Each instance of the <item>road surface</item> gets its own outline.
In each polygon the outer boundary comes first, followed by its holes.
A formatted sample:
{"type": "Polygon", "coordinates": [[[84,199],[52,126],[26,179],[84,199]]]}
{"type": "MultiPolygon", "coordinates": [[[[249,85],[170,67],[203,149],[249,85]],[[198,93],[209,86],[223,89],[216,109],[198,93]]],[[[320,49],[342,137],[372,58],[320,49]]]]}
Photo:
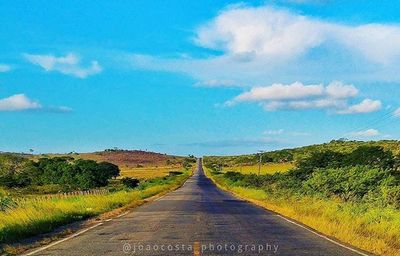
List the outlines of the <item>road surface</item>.
{"type": "Polygon", "coordinates": [[[180,188],[155,201],[146,204],[139,207],[120,218],[114,219],[75,237],[36,253],[36,255],[200,255],[361,255],[354,251],[338,245],[319,236],[272,213],[250,203],[237,199],[230,194],[217,188],[204,174],[200,160],[197,172],[180,188]]]}

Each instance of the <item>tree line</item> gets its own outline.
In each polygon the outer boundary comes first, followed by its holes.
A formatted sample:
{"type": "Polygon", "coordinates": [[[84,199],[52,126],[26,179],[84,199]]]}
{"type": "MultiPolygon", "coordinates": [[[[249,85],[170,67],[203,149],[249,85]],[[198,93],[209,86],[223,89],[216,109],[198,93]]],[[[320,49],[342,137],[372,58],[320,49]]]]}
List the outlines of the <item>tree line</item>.
{"type": "Polygon", "coordinates": [[[71,189],[88,189],[107,185],[109,180],[118,176],[120,172],[118,166],[107,162],[98,162],[91,160],[75,159],[71,157],[40,158],[36,161],[30,160],[16,154],[0,154],[0,186],[9,187],[25,187],[33,185],[39,186],[51,184],[56,184],[71,189]]]}

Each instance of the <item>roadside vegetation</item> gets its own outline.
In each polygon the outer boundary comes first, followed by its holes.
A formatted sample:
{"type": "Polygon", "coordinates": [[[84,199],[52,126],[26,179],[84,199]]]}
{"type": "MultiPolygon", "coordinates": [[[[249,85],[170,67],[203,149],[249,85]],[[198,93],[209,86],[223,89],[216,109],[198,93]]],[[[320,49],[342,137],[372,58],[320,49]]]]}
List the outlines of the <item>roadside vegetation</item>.
{"type": "MultiPolygon", "coordinates": [[[[399,169],[400,161],[396,150],[374,143],[340,142],[335,141],[330,144],[307,147],[312,152],[306,152],[304,148],[300,150],[289,150],[294,158],[290,158],[295,167],[285,172],[259,175],[239,172],[228,165],[233,163],[232,158],[227,158],[230,162],[223,162],[224,158],[213,157],[204,159],[204,164],[208,173],[216,183],[240,196],[305,224],[321,232],[362,249],[381,255],[400,255],[400,173],[399,169]],[[222,173],[218,167],[221,163],[225,166],[222,173]],[[300,157],[292,152],[302,152],[300,157]],[[343,144],[344,148],[341,152],[339,145],[343,144]]],[[[286,149],[281,155],[288,154],[286,149]]],[[[274,155],[279,155],[279,151],[275,151],[274,155]]],[[[250,157],[233,157],[238,159],[250,157]]],[[[276,159],[282,163],[282,158],[276,159]]]]}
{"type": "Polygon", "coordinates": [[[122,207],[132,207],[144,203],[143,199],[159,194],[166,193],[177,188],[191,175],[192,169],[196,160],[193,156],[182,158],[182,163],[176,169],[168,168],[168,173],[152,174],[145,177],[136,177],[132,175],[121,176],[119,167],[113,163],[68,157],[64,156],[34,158],[16,154],[2,153],[0,157],[0,250],[6,245],[34,235],[49,232],[62,225],[96,216],[103,213],[122,207]],[[90,193],[93,191],[107,191],[104,193],[90,193]]]}
{"type": "MultiPolygon", "coordinates": [[[[285,172],[293,168],[294,166],[292,163],[288,162],[286,163],[263,163],[260,167],[260,174],[264,175],[265,174],[273,174],[279,172],[285,172]]],[[[234,171],[244,174],[258,174],[259,169],[259,165],[245,165],[241,166],[232,166],[228,168],[221,168],[221,172],[234,171]]]]}

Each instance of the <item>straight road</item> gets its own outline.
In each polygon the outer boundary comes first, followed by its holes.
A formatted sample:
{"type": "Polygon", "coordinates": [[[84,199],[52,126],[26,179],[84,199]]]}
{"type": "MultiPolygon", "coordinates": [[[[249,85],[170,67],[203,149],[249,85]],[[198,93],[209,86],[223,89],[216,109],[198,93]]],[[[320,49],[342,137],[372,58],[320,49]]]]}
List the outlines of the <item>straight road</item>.
{"type": "Polygon", "coordinates": [[[338,245],[319,236],[299,226],[289,222],[273,213],[247,202],[237,199],[230,194],[217,188],[204,174],[201,162],[199,160],[197,172],[179,189],[166,195],[160,199],[141,206],[122,217],[114,219],[85,233],[36,253],[35,255],[341,255],[361,255],[356,252],[338,245]]]}

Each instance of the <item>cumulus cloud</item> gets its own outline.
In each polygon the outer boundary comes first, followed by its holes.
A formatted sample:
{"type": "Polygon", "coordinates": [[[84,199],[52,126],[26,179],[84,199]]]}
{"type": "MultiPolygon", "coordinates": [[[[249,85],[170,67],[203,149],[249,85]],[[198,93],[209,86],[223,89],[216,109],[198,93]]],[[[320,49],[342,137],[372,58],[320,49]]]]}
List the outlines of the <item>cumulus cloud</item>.
{"type": "Polygon", "coordinates": [[[260,87],[254,87],[248,92],[243,93],[235,97],[234,101],[238,102],[247,101],[252,101],[275,100],[287,100],[296,99],[307,98],[315,96],[319,96],[323,94],[324,89],[322,85],[304,85],[300,82],[296,82],[289,85],[278,84],[274,84],[270,86],[260,87]]]}
{"type": "Polygon", "coordinates": [[[101,72],[102,68],[97,61],[93,60],[88,67],[82,67],[80,57],[72,53],[66,54],[68,55],[58,57],[53,55],[43,55],[25,54],[26,59],[32,63],[41,67],[46,71],[57,71],[63,74],[70,75],[77,77],[82,79],[87,77],[101,72]]]}
{"type": "Polygon", "coordinates": [[[365,130],[356,132],[350,134],[350,136],[357,137],[373,137],[381,135],[379,131],[375,129],[369,129],[365,130]]]}
{"type": "Polygon", "coordinates": [[[251,7],[243,5],[234,5],[223,10],[214,18],[196,28],[193,42],[198,46],[220,52],[206,57],[196,58],[185,57],[167,58],[137,54],[129,55],[127,60],[134,68],[166,71],[183,73],[201,81],[214,80],[232,80],[237,84],[243,85],[269,83],[280,81],[286,83],[290,81],[310,81],[311,77],[317,81],[336,80],[371,81],[381,80],[388,81],[399,81],[398,68],[400,61],[400,26],[395,24],[387,24],[369,23],[354,25],[326,21],[310,16],[300,15],[291,11],[274,8],[267,6],[251,7]]]}
{"type": "Polygon", "coordinates": [[[348,108],[343,110],[339,110],[338,113],[343,114],[348,114],[367,113],[374,112],[380,109],[382,105],[380,101],[378,100],[364,99],[363,101],[357,104],[349,106],[348,108]]]}
{"type": "Polygon", "coordinates": [[[23,94],[17,94],[6,98],[0,99],[0,111],[19,111],[37,109],[43,108],[42,107],[39,102],[30,99],[26,96],[23,94]]]}
{"type": "Polygon", "coordinates": [[[400,27],[392,25],[372,24],[367,24],[355,26],[338,24],[324,21],[314,18],[296,14],[285,10],[281,10],[265,6],[261,7],[252,7],[240,6],[227,9],[222,12],[214,19],[207,24],[200,26],[197,31],[196,43],[201,46],[214,49],[218,49],[231,54],[253,53],[267,57],[293,58],[323,44],[336,43],[347,49],[359,54],[371,61],[379,63],[389,63],[400,56],[400,27]],[[377,46],[382,46],[382,51],[377,51],[377,46]]]}
{"type": "Polygon", "coordinates": [[[352,85],[345,84],[336,80],[326,86],[322,84],[316,85],[308,85],[298,82],[286,85],[282,84],[273,84],[269,86],[261,86],[252,88],[248,91],[240,94],[229,101],[225,102],[225,106],[232,106],[239,103],[246,102],[253,102],[260,103],[263,108],[268,111],[272,111],[281,109],[285,109],[289,110],[294,109],[298,110],[305,109],[328,109],[333,110],[339,114],[346,114],[367,113],[379,110],[381,107],[381,101],[366,99],[359,103],[353,105],[349,104],[349,99],[357,96],[359,91],[352,85]]]}
{"type": "Polygon", "coordinates": [[[69,112],[73,110],[67,107],[43,107],[38,101],[34,100],[31,99],[24,94],[17,94],[6,98],[0,99],[0,112],[10,112],[33,110],[37,111],[38,110],[42,111],[57,112],[69,112]]]}
{"type": "Polygon", "coordinates": [[[355,97],[358,93],[359,92],[357,88],[356,88],[352,85],[346,85],[341,82],[337,81],[333,81],[335,82],[331,82],[326,88],[326,94],[331,97],[337,99],[353,97],[355,97]]]}
{"type": "Polygon", "coordinates": [[[1,64],[0,62],[0,73],[7,72],[11,70],[11,66],[6,64],[1,64]]]}

